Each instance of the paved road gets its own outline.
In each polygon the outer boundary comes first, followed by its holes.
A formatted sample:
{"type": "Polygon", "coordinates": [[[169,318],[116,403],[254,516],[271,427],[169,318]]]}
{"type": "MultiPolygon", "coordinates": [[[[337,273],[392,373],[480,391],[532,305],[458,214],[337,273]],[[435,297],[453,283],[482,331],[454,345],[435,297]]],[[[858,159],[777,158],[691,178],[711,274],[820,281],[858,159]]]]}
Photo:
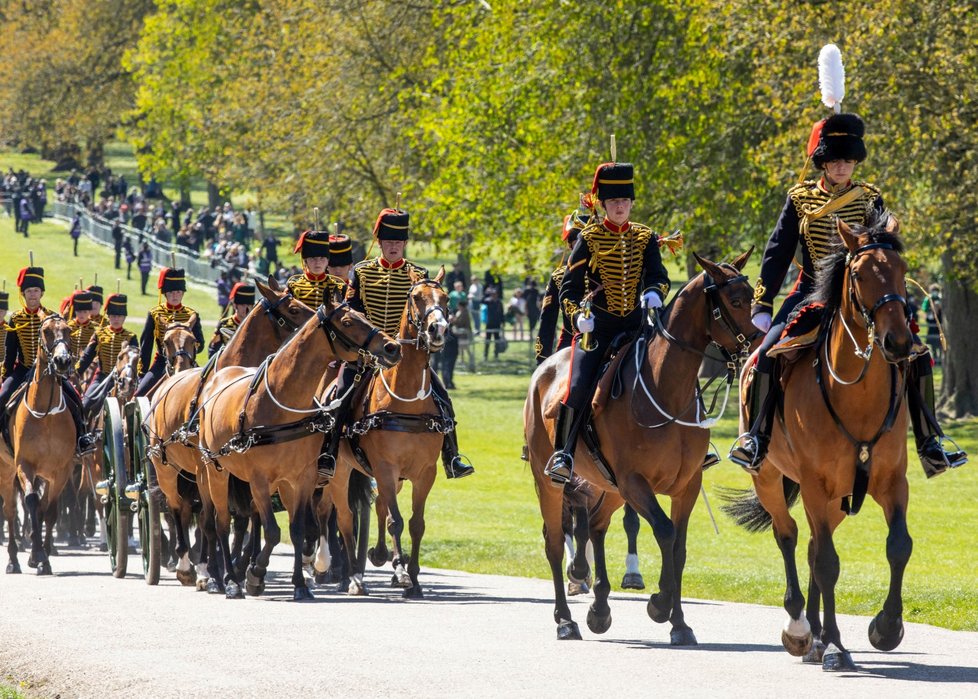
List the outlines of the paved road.
{"type": "MultiPolygon", "coordinates": [[[[54,577],[0,575],[0,682],[25,682],[28,696],[61,697],[293,697],[310,690],[320,696],[409,697],[743,696],[948,697],[978,697],[978,633],[953,632],[923,625],[908,624],[904,645],[889,654],[874,651],[866,639],[867,618],[844,616],[839,623],[860,670],[856,673],[834,676],[785,654],[779,640],[784,614],[780,608],[689,600],[686,616],[701,645],[682,649],[669,647],[668,626],[656,626],[645,614],[646,595],[612,595],[613,625],[603,637],[589,633],[584,622],[588,598],[574,598],[573,609],[585,641],[557,643],[548,581],[435,570],[423,571],[426,600],[408,602],[388,586],[389,574],[378,570],[367,574],[372,596],[358,599],[320,589],[314,603],[292,604],[287,572],[291,559],[283,554],[274,556],[266,596],[234,602],[182,587],[167,573],[158,587],[149,587],[133,574],[121,581],[108,574],[105,554],[65,551],[53,561],[54,577]]],[[[140,570],[138,557],[132,556],[129,570],[140,570]]]]}

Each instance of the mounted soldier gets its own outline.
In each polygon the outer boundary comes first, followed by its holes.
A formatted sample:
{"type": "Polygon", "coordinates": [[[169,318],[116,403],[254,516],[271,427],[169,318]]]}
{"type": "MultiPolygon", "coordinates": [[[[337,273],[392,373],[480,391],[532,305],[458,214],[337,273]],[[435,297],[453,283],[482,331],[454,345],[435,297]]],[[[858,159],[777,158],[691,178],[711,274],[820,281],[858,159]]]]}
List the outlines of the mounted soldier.
{"type": "Polygon", "coordinates": [[[6,348],[6,338],[9,326],[7,325],[6,316],[9,309],[9,292],[4,290],[0,292],[0,381],[1,383],[5,374],[4,363],[6,348]]]}
{"type": "Polygon", "coordinates": [[[212,357],[233,335],[255,305],[255,286],[237,282],[229,293],[229,305],[234,311],[220,320],[215,333],[208,347],[208,357],[212,357]]]}
{"type": "MultiPolygon", "coordinates": [[[[811,162],[820,174],[817,178],[803,181],[789,188],[786,201],[766,247],[755,291],[752,313],[753,324],[766,335],[759,349],[746,402],[746,423],[749,427],[730,451],[729,458],[747,471],[756,473],[767,453],[775,411],[775,359],[767,352],[781,339],[787,328],[787,335],[794,335],[816,323],[818,310],[811,309],[813,320],[794,323],[794,318],[810,310],[798,307],[814,289],[817,264],[841,241],[837,231],[838,219],[849,225],[867,225],[882,214],[885,207],[880,189],[873,184],[852,179],[855,169],[868,156],[864,140],[865,124],[857,114],[840,112],[844,83],[830,95],[823,79],[823,102],[836,112],[815,124],[810,135],[807,151],[811,162]],[[774,303],[792,263],[800,268],[794,285],[775,314],[774,303]]],[[[908,371],[907,384],[908,405],[918,453],[928,478],[967,462],[965,451],[946,451],[943,446],[944,434],[935,417],[932,361],[918,339],[919,350],[908,371]]]]}
{"type": "Polygon", "coordinates": [[[190,328],[197,342],[196,349],[199,353],[204,344],[198,312],[182,303],[186,288],[185,273],[183,269],[162,268],[157,282],[161,297],[160,303],[149,310],[140,339],[142,375],[135,396],[146,396],[167,373],[166,360],[162,343],[167,327],[173,323],[186,323],[193,317],[198,318],[190,328]],[[156,356],[151,359],[155,345],[156,356]]]}
{"type": "Polygon", "coordinates": [[[329,286],[336,296],[336,300],[340,301],[345,299],[350,287],[350,275],[353,264],[352,240],[347,236],[342,234],[329,235],[329,257],[327,267],[327,272],[329,276],[329,286]]]}
{"type": "Polygon", "coordinates": [[[104,292],[103,287],[97,284],[94,284],[87,287],[87,291],[90,293],[92,302],[92,309],[91,322],[97,327],[101,327],[105,325],[106,321],[105,317],[102,313],[104,296],[104,292]]]}
{"type": "Polygon", "coordinates": [[[71,334],[71,354],[77,359],[82,354],[97,330],[97,324],[93,322],[93,306],[91,293],[87,290],[79,290],[74,292],[68,301],[67,307],[62,309],[62,314],[69,318],[68,324],[71,334]]]}
{"type": "MultiPolygon", "coordinates": [[[[570,346],[574,333],[571,321],[567,314],[562,312],[559,300],[560,288],[567,268],[566,259],[562,256],[561,261],[552,272],[541,303],[541,315],[539,321],[539,332],[535,342],[535,354],[538,365],[554,352],[570,346]],[[561,327],[559,333],[555,332],[559,316],[561,327]],[[554,344],[555,334],[557,334],[556,348],[554,344]]],[[[590,216],[579,209],[565,217],[561,238],[567,247],[567,254],[573,249],[580,232],[588,223],[590,216]]]]}
{"type": "MultiPolygon", "coordinates": [[[[28,266],[20,271],[17,284],[21,292],[22,308],[11,315],[8,332],[5,339],[4,373],[5,377],[0,393],[0,423],[3,433],[7,431],[8,403],[12,395],[29,377],[37,357],[41,324],[44,317],[52,313],[40,304],[45,290],[43,267],[28,266]]],[[[73,385],[68,380],[62,380],[65,405],[74,421],[78,437],[76,449],[79,456],[94,451],[95,443],[94,436],[86,432],[82,418],[81,400],[73,385]]]]}
{"type": "Polygon", "coordinates": [[[139,348],[135,334],[123,326],[127,316],[127,296],[122,294],[112,294],[107,300],[105,307],[107,323],[97,329],[78,360],[77,371],[82,375],[94,361],[96,369],[83,398],[84,415],[88,415],[101,403],[101,399],[112,389],[112,385],[105,382],[113,380],[113,370],[116,366],[119,355],[125,347],[139,348]]]}
{"type": "MultiPolygon", "coordinates": [[[[404,255],[409,233],[409,214],[401,209],[383,209],[377,219],[372,233],[381,248],[381,254],[374,258],[361,261],[353,268],[353,280],[347,294],[347,300],[354,309],[364,313],[370,322],[391,336],[397,336],[409,293],[415,284],[411,277],[428,279],[427,270],[407,260],[404,255]]],[[[474,468],[464,462],[459,454],[456,430],[445,432],[442,450],[443,465],[448,478],[461,478],[473,474],[474,468]]],[[[354,391],[348,391],[357,373],[356,367],[346,364],[337,379],[337,394],[346,398],[338,409],[336,425],[344,425],[348,420],[354,391]]],[[[442,417],[454,423],[454,410],[446,389],[437,375],[430,371],[433,395],[442,417]]],[[[331,460],[324,468],[334,468],[341,432],[338,428],[333,432],[326,456],[331,460]]]]}
{"type": "Polygon", "coordinates": [[[661,307],[670,287],[668,274],[662,262],[657,235],[647,226],[629,221],[634,199],[633,164],[612,162],[599,165],[595,173],[588,205],[599,204],[606,214],[602,217],[594,216],[580,232],[580,236],[571,253],[561,286],[560,300],[563,311],[571,318],[579,333],[572,341],[573,358],[567,393],[560,404],[556,425],[554,451],[544,471],[554,482],[561,485],[569,482],[572,474],[574,452],[578,433],[589,414],[589,404],[606,354],[620,335],[632,335],[642,326],[648,310],[661,307]],[[588,339],[582,350],[582,335],[588,339]]]}

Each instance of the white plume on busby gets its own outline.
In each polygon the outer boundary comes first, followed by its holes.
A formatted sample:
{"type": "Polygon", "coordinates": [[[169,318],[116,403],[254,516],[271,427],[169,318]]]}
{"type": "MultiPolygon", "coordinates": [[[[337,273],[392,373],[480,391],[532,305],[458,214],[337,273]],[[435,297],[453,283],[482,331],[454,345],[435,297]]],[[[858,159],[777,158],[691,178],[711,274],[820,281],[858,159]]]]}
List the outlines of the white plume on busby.
{"type": "Polygon", "coordinates": [[[819,82],[822,101],[825,106],[831,109],[837,114],[841,112],[841,104],[845,96],[845,73],[840,50],[835,44],[827,44],[820,51],[818,61],[819,82]]]}

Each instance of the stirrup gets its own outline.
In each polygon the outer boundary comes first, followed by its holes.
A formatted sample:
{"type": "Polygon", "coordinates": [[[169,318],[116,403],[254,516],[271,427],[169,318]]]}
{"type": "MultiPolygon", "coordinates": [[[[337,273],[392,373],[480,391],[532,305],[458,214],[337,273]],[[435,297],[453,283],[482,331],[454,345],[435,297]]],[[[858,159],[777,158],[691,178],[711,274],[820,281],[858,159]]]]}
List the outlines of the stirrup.
{"type": "Polygon", "coordinates": [[[456,479],[468,476],[474,473],[474,468],[468,458],[461,454],[457,454],[450,459],[446,460],[443,455],[442,459],[447,479],[456,479]]]}
{"type": "Polygon", "coordinates": [[[743,434],[738,437],[738,441],[728,454],[728,458],[735,463],[751,474],[756,475],[759,471],[762,458],[760,455],[760,441],[757,435],[748,432],[743,434]]]}
{"type": "Polygon", "coordinates": [[[968,463],[968,456],[966,452],[958,446],[952,438],[945,436],[938,438],[942,448],[945,452],[950,468],[958,468],[968,463]],[[948,450],[944,445],[945,441],[950,443],[954,447],[954,451],[948,450]]]}
{"type": "Polygon", "coordinates": [[[544,470],[544,475],[548,476],[555,485],[562,486],[570,482],[573,470],[574,460],[572,455],[562,450],[558,450],[550,457],[544,470]]]}
{"type": "Polygon", "coordinates": [[[76,455],[80,457],[92,453],[96,450],[97,440],[95,436],[91,433],[84,433],[78,437],[76,448],[76,455]]]}
{"type": "Polygon", "coordinates": [[[713,449],[711,444],[711,449],[709,449],[704,458],[701,469],[704,471],[720,463],[721,458],[717,452],[713,449]]]}
{"type": "Polygon", "coordinates": [[[336,459],[331,453],[324,453],[319,456],[317,462],[317,486],[324,485],[335,476],[336,466],[336,459]]]}

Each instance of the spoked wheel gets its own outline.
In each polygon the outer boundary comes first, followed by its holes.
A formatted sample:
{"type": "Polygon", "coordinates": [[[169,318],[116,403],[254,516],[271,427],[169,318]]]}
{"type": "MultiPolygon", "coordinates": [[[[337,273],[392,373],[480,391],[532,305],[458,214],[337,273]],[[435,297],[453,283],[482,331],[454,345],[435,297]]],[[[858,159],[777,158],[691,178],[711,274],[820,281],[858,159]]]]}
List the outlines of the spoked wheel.
{"type": "Polygon", "coordinates": [[[149,408],[149,401],[144,397],[139,397],[130,402],[126,407],[126,421],[128,440],[128,454],[130,469],[134,476],[134,483],[138,488],[137,511],[141,553],[145,582],[149,585],[156,585],[160,580],[162,548],[160,499],[154,494],[158,486],[155,468],[151,460],[146,456],[147,436],[142,427],[143,419],[149,408]]]}
{"type": "Polygon", "coordinates": [[[128,560],[128,538],[129,506],[124,494],[127,483],[124,425],[118,400],[113,397],[108,397],[103,408],[103,469],[108,491],[103,496],[105,507],[105,518],[107,537],[107,543],[111,569],[115,577],[120,578],[126,576],[128,560]]]}

